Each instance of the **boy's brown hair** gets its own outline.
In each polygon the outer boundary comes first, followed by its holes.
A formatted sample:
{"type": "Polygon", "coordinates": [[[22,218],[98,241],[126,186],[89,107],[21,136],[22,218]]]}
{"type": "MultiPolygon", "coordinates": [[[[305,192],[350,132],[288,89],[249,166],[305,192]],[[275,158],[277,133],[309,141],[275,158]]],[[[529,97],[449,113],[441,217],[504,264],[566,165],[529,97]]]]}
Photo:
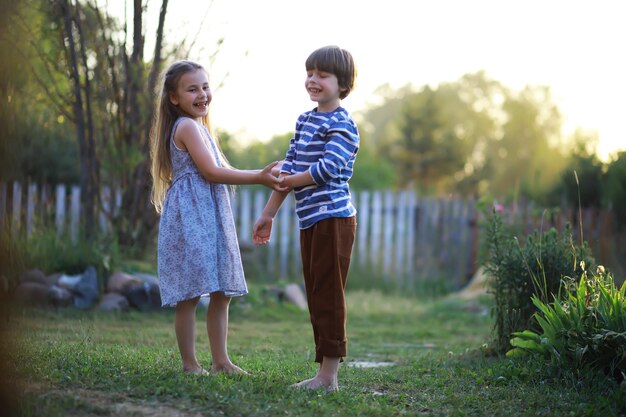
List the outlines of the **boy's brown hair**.
{"type": "Polygon", "coordinates": [[[327,72],[333,74],[337,77],[339,87],[346,89],[340,92],[340,99],[347,97],[353,88],[356,79],[357,71],[352,55],[346,50],[334,45],[321,47],[310,54],[305,63],[306,71],[315,70],[327,72]]]}

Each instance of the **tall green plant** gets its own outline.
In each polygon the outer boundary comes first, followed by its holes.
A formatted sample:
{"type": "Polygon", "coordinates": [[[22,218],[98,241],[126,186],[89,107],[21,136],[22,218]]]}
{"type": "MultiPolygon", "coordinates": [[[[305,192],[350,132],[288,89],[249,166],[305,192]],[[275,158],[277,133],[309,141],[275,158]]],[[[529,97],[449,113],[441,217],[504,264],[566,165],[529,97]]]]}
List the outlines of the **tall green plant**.
{"type": "Polygon", "coordinates": [[[539,331],[527,330],[513,333],[511,344],[513,348],[506,355],[511,356],[532,354],[542,357],[557,370],[565,368],[577,374],[584,371],[601,371],[622,381],[626,376],[626,283],[619,288],[615,285],[612,275],[604,273],[604,269],[599,267],[595,275],[589,276],[584,270],[577,285],[572,280],[564,283],[563,291],[549,304],[533,295],[532,301],[539,311],[534,315],[540,327],[539,331]]]}
{"type": "Polygon", "coordinates": [[[494,294],[495,304],[492,313],[495,319],[494,328],[494,350],[499,353],[504,353],[510,349],[510,340],[513,333],[536,326],[532,318],[537,309],[531,300],[534,296],[547,303],[559,290],[562,278],[576,276],[578,262],[582,260],[588,265],[595,263],[587,244],[574,245],[570,225],[560,235],[554,227],[545,232],[541,230],[535,231],[522,242],[512,234],[512,229],[505,226],[500,216],[493,210],[493,215],[487,224],[485,232],[486,258],[483,264],[485,271],[493,277],[489,282],[489,289],[494,294]]]}

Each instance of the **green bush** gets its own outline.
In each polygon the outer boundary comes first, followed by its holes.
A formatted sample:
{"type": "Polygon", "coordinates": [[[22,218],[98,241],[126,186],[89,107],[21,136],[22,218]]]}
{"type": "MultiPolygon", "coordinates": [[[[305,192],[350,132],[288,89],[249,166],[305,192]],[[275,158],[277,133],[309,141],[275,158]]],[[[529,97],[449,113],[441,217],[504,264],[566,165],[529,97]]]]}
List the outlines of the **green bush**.
{"type": "Polygon", "coordinates": [[[528,330],[513,333],[512,348],[506,355],[515,356],[533,354],[543,357],[557,370],[567,369],[577,374],[588,371],[600,371],[622,381],[626,375],[626,283],[617,288],[610,274],[605,274],[603,267],[598,267],[597,273],[589,277],[584,271],[577,286],[573,280],[564,282],[563,291],[550,303],[545,303],[536,296],[531,299],[539,311],[534,315],[540,327],[539,331],[528,330]]]}
{"type": "Polygon", "coordinates": [[[511,230],[506,229],[500,216],[495,211],[485,230],[486,258],[483,264],[486,271],[492,278],[489,282],[489,290],[494,294],[495,304],[492,312],[495,318],[494,328],[495,334],[493,349],[498,353],[504,353],[510,349],[510,341],[512,334],[534,326],[533,315],[537,310],[531,299],[534,295],[544,302],[551,300],[553,295],[558,293],[563,277],[577,276],[576,267],[581,260],[589,266],[595,263],[587,244],[577,246],[573,243],[570,225],[566,226],[561,236],[554,227],[545,232],[537,231],[528,236],[523,244],[512,234],[511,230]]]}

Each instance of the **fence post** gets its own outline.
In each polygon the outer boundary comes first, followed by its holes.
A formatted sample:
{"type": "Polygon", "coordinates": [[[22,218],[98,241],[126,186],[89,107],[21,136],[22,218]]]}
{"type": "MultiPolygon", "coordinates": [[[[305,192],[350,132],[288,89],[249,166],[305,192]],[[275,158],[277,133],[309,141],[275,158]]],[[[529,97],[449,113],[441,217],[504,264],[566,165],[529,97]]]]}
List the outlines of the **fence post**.
{"type": "Polygon", "coordinates": [[[65,220],[66,191],[66,186],[63,184],[59,184],[56,188],[55,219],[56,233],[58,238],[64,233],[65,220]]]}
{"type": "Polygon", "coordinates": [[[454,263],[452,267],[457,284],[457,288],[460,288],[465,282],[464,274],[462,270],[464,256],[466,252],[467,245],[465,244],[466,240],[463,237],[466,230],[465,227],[466,221],[465,223],[466,214],[464,201],[460,199],[455,199],[454,202],[453,216],[451,224],[454,229],[453,240],[454,248],[456,248],[451,256],[451,261],[454,263]]]}
{"type": "Polygon", "coordinates": [[[381,192],[375,191],[372,195],[371,237],[370,242],[370,261],[372,267],[377,267],[380,256],[381,225],[382,213],[382,197],[381,192]]]}
{"type": "Polygon", "coordinates": [[[116,188],[115,186],[115,204],[113,212],[113,216],[116,217],[120,214],[120,209],[122,206],[123,193],[122,192],[121,187],[117,186],[116,188]]]}
{"type": "Polygon", "coordinates": [[[72,243],[76,244],[78,242],[78,238],[80,218],[80,198],[81,190],[79,186],[72,186],[71,193],[71,210],[70,231],[70,235],[72,243]]]}
{"type": "Polygon", "coordinates": [[[407,285],[411,285],[413,281],[415,262],[414,258],[415,254],[415,246],[416,224],[417,202],[415,192],[411,191],[408,196],[407,209],[407,238],[406,263],[405,268],[408,278],[407,285]]]}
{"type": "Polygon", "coordinates": [[[369,227],[369,215],[370,211],[369,204],[369,199],[370,195],[369,192],[364,190],[360,192],[360,202],[357,210],[358,222],[359,225],[357,229],[358,243],[358,250],[357,257],[360,266],[364,266],[367,259],[367,247],[369,227]]]}
{"type": "MultiPolygon", "coordinates": [[[[265,206],[266,200],[266,195],[265,191],[261,189],[262,190],[258,190],[254,193],[253,206],[253,216],[255,223],[257,218],[261,215],[265,206]]],[[[274,261],[275,257],[276,239],[276,234],[274,231],[274,239],[270,238],[270,242],[266,245],[267,247],[267,270],[270,275],[274,274],[276,270],[274,261]]]]}
{"type": "Polygon", "coordinates": [[[251,242],[251,224],[250,220],[251,212],[251,202],[250,189],[246,188],[240,190],[240,239],[245,242],[251,242]]]}
{"type": "Polygon", "coordinates": [[[27,201],[26,220],[26,235],[28,236],[32,233],[34,220],[35,206],[37,203],[36,199],[37,195],[37,184],[31,183],[28,187],[27,201]]]}
{"type": "Polygon", "coordinates": [[[287,271],[289,248],[290,235],[289,234],[291,203],[290,198],[286,198],[279,211],[280,232],[279,259],[279,275],[282,279],[287,276],[287,271]]]}
{"type": "Polygon", "coordinates": [[[50,206],[49,208],[50,202],[50,184],[42,184],[40,189],[40,193],[39,202],[40,200],[39,208],[36,212],[36,216],[39,217],[42,226],[47,227],[49,224],[50,206]]]}
{"type": "Polygon", "coordinates": [[[6,212],[7,196],[7,184],[3,182],[0,182],[0,231],[4,231],[5,218],[7,211],[6,212]]]}
{"type": "Polygon", "coordinates": [[[383,268],[385,281],[388,280],[391,273],[393,244],[393,234],[394,230],[393,226],[394,212],[394,196],[392,191],[385,192],[384,207],[383,211],[384,215],[384,228],[383,233],[384,237],[383,254],[383,268]]]}
{"type": "Polygon", "coordinates": [[[396,203],[396,223],[395,227],[396,231],[394,250],[395,252],[393,269],[396,273],[396,279],[404,278],[404,253],[406,249],[406,225],[405,221],[406,217],[406,191],[400,191],[397,196],[398,196],[396,203]]]}
{"type": "Polygon", "coordinates": [[[13,209],[12,214],[13,220],[12,233],[12,237],[16,238],[18,235],[20,227],[21,215],[21,188],[22,190],[21,184],[16,180],[13,185],[13,209]]]}
{"type": "Polygon", "coordinates": [[[434,247],[435,239],[438,238],[436,226],[438,219],[438,205],[436,199],[431,197],[421,200],[420,211],[419,224],[418,228],[419,232],[417,256],[418,256],[419,269],[423,277],[429,276],[433,271],[433,264],[437,262],[434,258],[435,254],[434,247]]]}
{"type": "Polygon", "coordinates": [[[106,233],[108,230],[108,219],[111,214],[111,189],[108,185],[101,188],[101,197],[102,207],[99,214],[99,221],[100,229],[102,233],[106,233]]]}

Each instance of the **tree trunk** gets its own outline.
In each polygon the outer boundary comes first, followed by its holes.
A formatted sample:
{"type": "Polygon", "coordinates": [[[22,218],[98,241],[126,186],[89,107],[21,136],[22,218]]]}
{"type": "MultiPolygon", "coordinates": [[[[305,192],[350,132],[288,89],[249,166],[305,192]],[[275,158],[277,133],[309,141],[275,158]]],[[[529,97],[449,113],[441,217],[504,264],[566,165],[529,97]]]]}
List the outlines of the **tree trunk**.
{"type": "Polygon", "coordinates": [[[160,11],[152,66],[148,78],[146,87],[141,59],[143,52],[144,40],[141,28],[141,0],[135,0],[135,9],[133,37],[134,41],[133,53],[129,60],[129,77],[134,77],[129,80],[129,105],[129,124],[133,127],[129,131],[129,136],[133,143],[137,145],[145,157],[134,169],[131,176],[131,180],[125,191],[123,199],[123,209],[126,219],[126,226],[120,234],[120,244],[144,248],[153,236],[158,221],[158,217],[150,201],[150,192],[151,184],[150,179],[149,138],[154,109],[155,98],[154,93],[162,61],[162,51],[164,24],[167,11],[168,0],[163,0],[160,11]],[[146,91],[150,92],[147,99],[140,107],[140,98],[146,96],[146,91]],[[145,109],[145,113],[141,114],[133,110],[139,108],[145,109]]]}
{"type": "MultiPolygon", "coordinates": [[[[85,227],[86,238],[88,239],[93,237],[95,230],[97,208],[101,206],[100,201],[100,164],[98,158],[93,119],[91,83],[89,77],[89,69],[87,61],[85,42],[82,28],[81,21],[78,17],[75,21],[78,33],[79,44],[79,48],[84,77],[84,86],[86,129],[86,154],[89,179],[88,177],[89,191],[84,202],[86,206],[84,209],[86,222],[85,227]]],[[[79,12],[80,5],[77,1],[76,7],[76,11],[79,12]]]]}
{"type": "MultiPolygon", "coordinates": [[[[58,4],[59,17],[63,22],[63,29],[62,34],[65,40],[64,45],[68,56],[69,72],[73,87],[73,97],[72,104],[74,112],[77,137],[79,144],[81,171],[80,179],[81,187],[81,208],[83,216],[86,236],[91,237],[95,229],[95,198],[97,187],[97,168],[95,162],[95,148],[91,118],[90,114],[86,114],[84,106],[76,40],[74,34],[74,25],[79,19],[75,17],[74,10],[68,0],[61,0],[58,4]],[[86,126],[86,116],[88,121],[86,126]]],[[[83,51],[82,39],[80,35],[79,25],[77,25],[79,40],[83,51]]],[[[85,100],[89,101],[89,95],[86,93],[85,100]]]]}

